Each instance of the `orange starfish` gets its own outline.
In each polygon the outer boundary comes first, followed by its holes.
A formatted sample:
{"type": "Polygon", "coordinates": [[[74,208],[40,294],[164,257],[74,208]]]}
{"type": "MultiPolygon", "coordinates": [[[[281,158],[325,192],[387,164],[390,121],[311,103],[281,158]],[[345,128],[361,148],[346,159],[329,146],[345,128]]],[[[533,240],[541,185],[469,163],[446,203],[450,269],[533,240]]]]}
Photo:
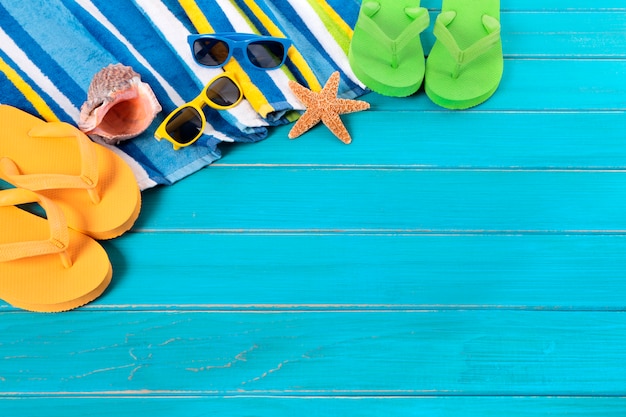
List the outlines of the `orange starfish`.
{"type": "Polygon", "coordinates": [[[318,93],[312,91],[306,88],[294,81],[289,80],[289,86],[298,99],[306,106],[306,111],[295,124],[287,136],[293,139],[303,134],[321,121],[343,142],[347,144],[351,143],[351,138],[339,115],[349,113],[365,110],[370,108],[370,104],[363,101],[337,98],[337,94],[340,80],[340,74],[338,71],[333,73],[322,90],[318,93]]]}

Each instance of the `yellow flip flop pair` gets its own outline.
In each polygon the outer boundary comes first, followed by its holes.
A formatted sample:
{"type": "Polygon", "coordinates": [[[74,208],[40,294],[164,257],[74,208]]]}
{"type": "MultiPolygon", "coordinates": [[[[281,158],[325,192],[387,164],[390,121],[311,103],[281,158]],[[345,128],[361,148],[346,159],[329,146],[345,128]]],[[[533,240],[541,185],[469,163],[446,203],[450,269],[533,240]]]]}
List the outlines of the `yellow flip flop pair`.
{"type": "Polygon", "coordinates": [[[59,122],[47,122],[11,106],[0,105],[0,179],[15,187],[0,190],[0,298],[17,307],[33,311],[48,312],[66,311],[90,302],[103,293],[111,280],[112,268],[106,252],[96,240],[115,238],[130,229],[139,215],[141,204],[141,194],[132,170],[120,157],[110,150],[95,143],[73,126],[59,122]],[[45,211],[45,219],[16,206],[27,203],[38,203],[45,211]]]}

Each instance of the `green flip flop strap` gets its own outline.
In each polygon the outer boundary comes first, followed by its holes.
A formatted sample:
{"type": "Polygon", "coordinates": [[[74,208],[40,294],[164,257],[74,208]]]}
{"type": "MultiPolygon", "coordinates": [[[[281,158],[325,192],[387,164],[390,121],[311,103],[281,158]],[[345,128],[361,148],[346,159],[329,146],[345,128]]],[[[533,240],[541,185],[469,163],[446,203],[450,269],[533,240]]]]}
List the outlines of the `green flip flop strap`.
{"type": "Polygon", "coordinates": [[[398,64],[398,53],[405,48],[429,26],[430,18],[427,9],[421,7],[407,8],[403,11],[413,20],[402,32],[397,38],[391,39],[376,23],[373,18],[379,8],[363,8],[361,12],[363,15],[359,22],[360,28],[379,41],[387,50],[391,56],[391,64],[393,68],[397,68],[398,64]]]}
{"type": "Polygon", "coordinates": [[[500,33],[501,29],[500,22],[493,17],[485,14],[482,18],[482,23],[488,34],[477,41],[466,49],[461,49],[458,44],[454,36],[447,27],[453,21],[456,16],[456,12],[452,11],[447,11],[440,14],[437,18],[435,23],[433,32],[439,42],[444,45],[453,58],[456,60],[457,65],[453,76],[457,78],[462,68],[487,52],[500,41],[500,33]]]}

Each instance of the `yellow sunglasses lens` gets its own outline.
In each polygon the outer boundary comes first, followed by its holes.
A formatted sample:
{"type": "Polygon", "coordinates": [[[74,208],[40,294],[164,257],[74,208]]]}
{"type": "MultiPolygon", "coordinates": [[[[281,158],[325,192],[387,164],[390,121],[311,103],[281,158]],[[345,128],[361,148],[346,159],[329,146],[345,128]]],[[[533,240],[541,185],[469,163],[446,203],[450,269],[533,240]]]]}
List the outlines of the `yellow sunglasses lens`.
{"type": "Polygon", "coordinates": [[[187,106],[180,109],[171,116],[165,127],[165,129],[169,137],[179,144],[184,146],[198,139],[202,133],[203,127],[203,120],[198,110],[189,106],[187,106]]]}
{"type": "Polygon", "coordinates": [[[233,106],[240,101],[242,93],[241,91],[234,81],[227,77],[219,77],[209,84],[205,91],[206,99],[217,106],[223,108],[228,108],[233,106]]]}

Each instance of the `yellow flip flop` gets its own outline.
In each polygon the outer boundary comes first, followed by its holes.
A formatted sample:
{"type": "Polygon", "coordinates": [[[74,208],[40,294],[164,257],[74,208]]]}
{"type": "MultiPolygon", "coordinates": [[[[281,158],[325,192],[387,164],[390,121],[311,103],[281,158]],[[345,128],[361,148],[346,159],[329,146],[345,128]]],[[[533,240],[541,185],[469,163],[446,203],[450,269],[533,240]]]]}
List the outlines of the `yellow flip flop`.
{"type": "Polygon", "coordinates": [[[141,194],[134,175],[128,164],[112,151],[94,142],[72,125],[60,122],[47,122],[11,106],[0,104],[0,178],[18,187],[34,191],[53,200],[64,211],[69,227],[97,239],[110,239],[118,236],[130,229],[139,215],[141,204],[141,194]]]}
{"type": "Polygon", "coordinates": [[[28,190],[14,188],[0,191],[0,294],[0,298],[16,307],[36,312],[55,312],[66,311],[83,305],[93,300],[103,293],[111,281],[112,269],[108,256],[102,246],[91,238],[67,227],[63,210],[50,199],[28,190]],[[14,206],[34,202],[38,202],[45,210],[47,219],[38,216],[14,206]]]}

